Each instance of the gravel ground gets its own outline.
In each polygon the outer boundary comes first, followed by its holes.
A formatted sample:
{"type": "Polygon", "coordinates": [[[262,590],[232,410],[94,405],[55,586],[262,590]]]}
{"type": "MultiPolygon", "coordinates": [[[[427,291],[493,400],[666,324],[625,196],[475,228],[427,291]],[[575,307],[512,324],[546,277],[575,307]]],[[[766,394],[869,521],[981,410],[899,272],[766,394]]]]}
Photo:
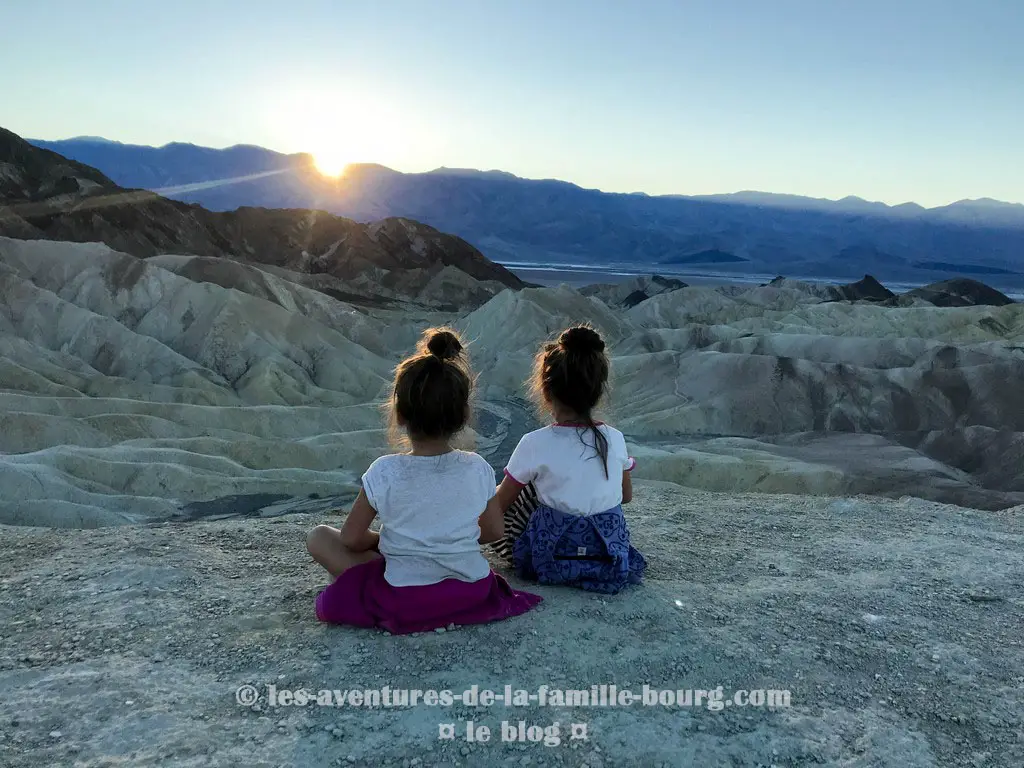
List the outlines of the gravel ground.
{"type": "Polygon", "coordinates": [[[507,622],[407,637],[317,624],[311,604],[326,578],[303,552],[303,532],[328,516],[306,512],[267,519],[226,520],[75,531],[0,526],[0,765],[367,766],[883,766],[1024,765],[1024,652],[1021,628],[1024,579],[1024,509],[978,512],[921,501],[712,494],[641,481],[629,513],[635,542],[651,562],[646,584],[611,597],[567,589],[533,588],[546,599],[534,612],[507,622]],[[789,690],[790,706],[607,707],[471,705],[397,707],[268,706],[268,689],[454,689],[584,689],[604,683],[624,688],[722,689],[728,701],[735,690],[789,690]],[[502,722],[550,727],[558,722],[558,744],[502,739],[502,722]],[[262,699],[255,707],[238,704],[236,689],[255,685],[262,699]],[[439,740],[440,725],[453,724],[455,739],[439,740]],[[490,741],[480,740],[481,725],[492,730],[490,741]]]}

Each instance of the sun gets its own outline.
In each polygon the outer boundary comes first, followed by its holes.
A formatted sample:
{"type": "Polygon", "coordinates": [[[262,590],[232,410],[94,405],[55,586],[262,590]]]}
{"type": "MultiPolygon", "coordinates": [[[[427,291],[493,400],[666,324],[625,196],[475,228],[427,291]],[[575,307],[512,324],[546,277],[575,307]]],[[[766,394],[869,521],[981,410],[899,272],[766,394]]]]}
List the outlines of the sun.
{"type": "Polygon", "coordinates": [[[342,176],[349,163],[349,159],[336,151],[328,150],[314,153],[314,165],[321,174],[328,177],[336,178],[342,176]]]}

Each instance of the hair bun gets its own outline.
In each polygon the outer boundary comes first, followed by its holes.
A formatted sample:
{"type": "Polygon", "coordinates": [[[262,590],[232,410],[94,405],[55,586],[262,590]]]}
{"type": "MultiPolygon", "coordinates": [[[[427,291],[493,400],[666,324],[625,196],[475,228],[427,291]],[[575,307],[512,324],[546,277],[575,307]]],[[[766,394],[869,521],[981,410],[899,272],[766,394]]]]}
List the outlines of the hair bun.
{"type": "Polygon", "coordinates": [[[464,348],[462,343],[457,335],[449,329],[433,329],[428,331],[429,337],[427,338],[426,347],[431,354],[443,360],[453,359],[459,356],[462,352],[464,348]]]}
{"type": "Polygon", "coordinates": [[[580,353],[602,353],[605,349],[605,343],[596,330],[586,326],[574,326],[563,331],[559,338],[559,343],[565,351],[580,353]]]}

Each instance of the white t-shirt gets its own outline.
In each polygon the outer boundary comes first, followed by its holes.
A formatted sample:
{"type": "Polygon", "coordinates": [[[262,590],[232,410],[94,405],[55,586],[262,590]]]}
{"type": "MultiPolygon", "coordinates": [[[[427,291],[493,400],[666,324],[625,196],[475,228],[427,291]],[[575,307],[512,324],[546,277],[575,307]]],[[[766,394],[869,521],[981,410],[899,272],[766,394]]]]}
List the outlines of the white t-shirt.
{"type": "Polygon", "coordinates": [[[479,544],[480,529],[478,520],[495,491],[494,471],[482,457],[472,452],[452,451],[438,456],[386,455],[375,460],[362,477],[363,488],[369,501],[381,519],[380,550],[385,559],[385,580],[393,586],[429,585],[450,578],[471,582],[487,577],[490,569],[479,544]]]}
{"type": "Polygon", "coordinates": [[[540,503],[566,513],[586,516],[612,509],[622,503],[622,472],[632,470],[636,462],[628,455],[624,435],[618,430],[598,421],[598,428],[608,441],[607,478],[600,458],[594,447],[595,437],[589,428],[570,424],[555,424],[531,432],[523,436],[510,458],[505,471],[506,476],[522,486],[533,482],[540,503]]]}

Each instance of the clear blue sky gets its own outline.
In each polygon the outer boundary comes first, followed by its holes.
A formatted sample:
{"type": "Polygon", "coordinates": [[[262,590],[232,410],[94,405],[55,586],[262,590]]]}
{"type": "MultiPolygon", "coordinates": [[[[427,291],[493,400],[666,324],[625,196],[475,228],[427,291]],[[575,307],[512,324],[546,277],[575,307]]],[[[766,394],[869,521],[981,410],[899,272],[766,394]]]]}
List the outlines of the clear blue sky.
{"type": "Polygon", "coordinates": [[[674,2],[595,0],[308,1],[7,0],[0,5],[0,68],[5,73],[0,124],[26,137],[53,139],[85,134],[156,146],[177,139],[216,147],[248,142],[284,151],[306,150],[338,160],[375,161],[407,172],[446,166],[504,169],[527,177],[553,177],[611,191],[696,194],[751,189],[835,198],[851,194],[892,203],[914,200],[930,206],[982,195],[1024,203],[1024,0],[678,0],[674,2]]]}

